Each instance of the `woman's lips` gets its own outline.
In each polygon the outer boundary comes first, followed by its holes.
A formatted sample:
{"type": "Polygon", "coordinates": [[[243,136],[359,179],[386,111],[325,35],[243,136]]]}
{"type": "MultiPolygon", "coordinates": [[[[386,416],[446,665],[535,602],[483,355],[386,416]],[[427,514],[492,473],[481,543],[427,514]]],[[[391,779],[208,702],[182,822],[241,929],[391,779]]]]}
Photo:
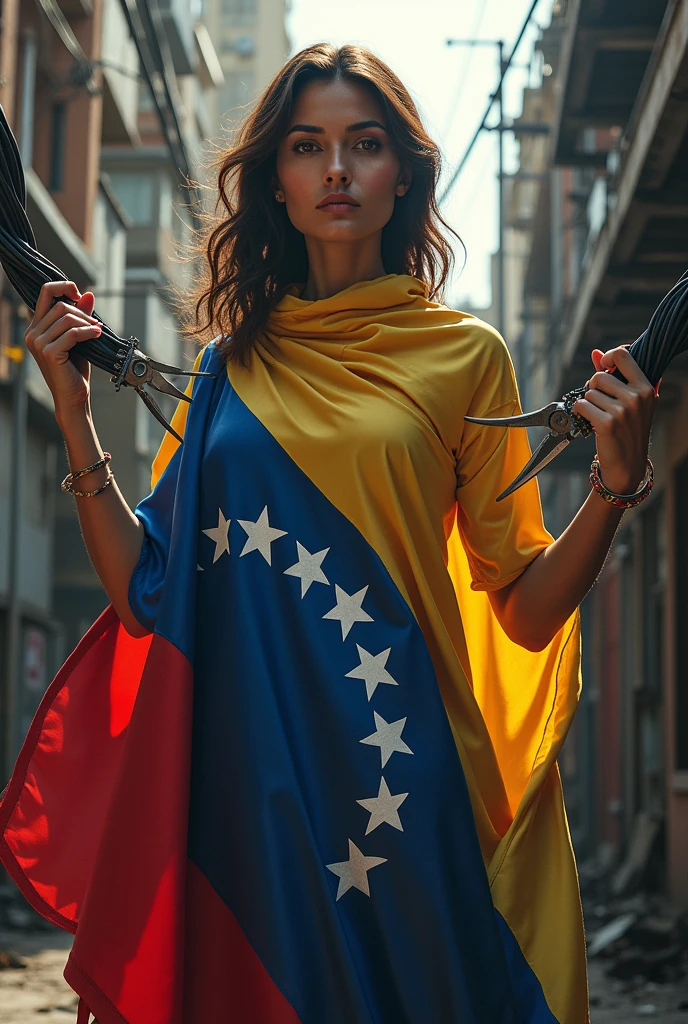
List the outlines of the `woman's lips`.
{"type": "Polygon", "coordinates": [[[351,203],[343,202],[331,202],[318,207],[318,209],[334,213],[348,212],[359,207],[351,203]]]}

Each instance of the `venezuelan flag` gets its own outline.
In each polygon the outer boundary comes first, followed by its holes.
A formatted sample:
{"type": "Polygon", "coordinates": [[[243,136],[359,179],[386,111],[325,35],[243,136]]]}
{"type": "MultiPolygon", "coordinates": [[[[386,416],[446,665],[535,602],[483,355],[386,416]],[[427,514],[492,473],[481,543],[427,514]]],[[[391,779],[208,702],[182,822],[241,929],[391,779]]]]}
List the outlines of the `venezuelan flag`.
{"type": "Polygon", "coordinates": [[[133,612],[151,632],[139,640],[128,635],[109,606],[56,676],[36,716],[0,808],[0,857],[29,899],[46,917],[76,934],[65,977],[101,1024],[449,1024],[586,1024],[587,1000],[580,903],[556,760],[578,699],[580,638],[577,612],[544,652],[526,652],[503,636],[486,593],[512,579],[552,540],[542,524],[535,480],[498,506],[493,499],[529,456],[524,433],[464,426],[463,417],[519,407],[513,371],[503,340],[483,324],[430,301],[421,281],[391,274],[311,304],[292,291],[279,303],[248,368],[224,364],[211,343],[195,362],[216,376],[190,382],[191,408],[181,404],[173,420],[185,442],[166,436],[154,463],[151,493],[135,509],[146,532],[128,595],[133,612]]]}

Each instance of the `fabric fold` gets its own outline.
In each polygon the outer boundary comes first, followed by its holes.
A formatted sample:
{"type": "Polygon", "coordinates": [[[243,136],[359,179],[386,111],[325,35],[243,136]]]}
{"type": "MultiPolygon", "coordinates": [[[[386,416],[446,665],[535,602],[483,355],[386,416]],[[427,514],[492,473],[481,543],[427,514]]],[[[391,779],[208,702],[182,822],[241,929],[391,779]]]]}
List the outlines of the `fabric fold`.
{"type": "Polygon", "coordinates": [[[194,362],[215,376],[192,380],[172,422],[185,441],[165,436],[153,465],[151,493],[135,508],[146,538],[128,590],[132,612],[152,632],[140,640],[127,636],[111,607],[94,624],[51,685],[27,739],[0,808],[1,858],[40,912],[77,934],[66,977],[103,1024],[205,1024],[225,1001],[238,1018],[276,1024],[420,1023],[587,1024],[587,993],[580,898],[556,761],[576,707],[580,684],[580,622],[576,611],[544,651],[528,652],[507,639],[491,607],[489,591],[517,577],[552,540],[543,523],[536,479],[499,504],[493,499],[531,454],[525,432],[476,427],[462,417],[521,405],[506,343],[489,325],[429,300],[422,281],[390,274],[313,303],[304,301],[295,285],[277,304],[246,368],[224,364],[214,342],[194,362]],[[214,941],[228,951],[228,963],[201,953],[214,941]]]}

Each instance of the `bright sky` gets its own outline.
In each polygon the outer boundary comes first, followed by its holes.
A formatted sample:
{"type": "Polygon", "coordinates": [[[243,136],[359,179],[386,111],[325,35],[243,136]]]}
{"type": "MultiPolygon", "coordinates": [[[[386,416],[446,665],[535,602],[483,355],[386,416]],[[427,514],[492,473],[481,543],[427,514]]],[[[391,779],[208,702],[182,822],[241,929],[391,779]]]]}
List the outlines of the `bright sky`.
{"type": "MultiPolygon", "coordinates": [[[[497,47],[447,47],[446,38],[504,39],[508,56],[533,0],[349,0],[342,6],[315,0],[293,0],[287,27],[294,52],[314,42],[328,41],[338,45],[354,41],[376,52],[402,79],[418,105],[427,128],[440,145],[445,161],[445,182],[463,154],[483,116],[489,96],[498,81],[497,47]]],[[[497,247],[497,132],[483,132],[443,209],[444,217],[461,236],[469,251],[464,271],[456,273],[448,299],[455,307],[470,301],[474,306],[490,305],[489,255],[497,247]]],[[[516,117],[521,111],[523,85],[539,81],[539,65],[531,71],[521,67],[508,73],[505,89],[505,117],[516,117]]],[[[539,29],[532,22],[516,55],[515,64],[529,65],[539,29]]],[[[509,133],[505,135],[506,173],[516,169],[517,147],[509,133]]],[[[541,0],[535,10],[534,21],[543,27],[550,22],[552,0],[541,0]]],[[[460,270],[463,260],[462,251],[457,247],[457,265],[460,270]]]]}

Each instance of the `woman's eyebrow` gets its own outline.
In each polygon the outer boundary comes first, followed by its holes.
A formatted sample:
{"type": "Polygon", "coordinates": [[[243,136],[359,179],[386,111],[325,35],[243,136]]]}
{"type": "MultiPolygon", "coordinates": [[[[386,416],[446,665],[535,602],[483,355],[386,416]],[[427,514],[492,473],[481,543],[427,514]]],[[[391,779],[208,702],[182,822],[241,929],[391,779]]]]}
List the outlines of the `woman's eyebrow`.
{"type": "MultiPolygon", "coordinates": [[[[386,127],[377,120],[371,119],[353,124],[346,127],[345,132],[352,132],[374,127],[386,131],[386,127]]],[[[325,130],[323,127],[305,124],[295,124],[288,130],[287,135],[297,132],[301,132],[309,134],[324,134],[325,130]]]]}

